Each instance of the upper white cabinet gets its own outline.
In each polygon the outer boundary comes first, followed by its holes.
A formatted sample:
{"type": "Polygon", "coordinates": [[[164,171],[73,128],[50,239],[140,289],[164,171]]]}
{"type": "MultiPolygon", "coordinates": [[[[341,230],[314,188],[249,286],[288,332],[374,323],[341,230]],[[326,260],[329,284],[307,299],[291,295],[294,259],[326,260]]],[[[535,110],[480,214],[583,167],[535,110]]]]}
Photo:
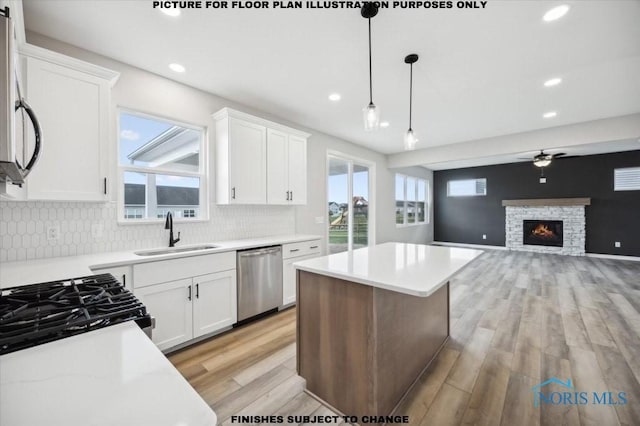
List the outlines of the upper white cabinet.
{"type": "Polygon", "coordinates": [[[44,49],[25,44],[20,50],[26,69],[26,84],[24,96],[35,111],[42,128],[42,152],[39,160],[27,180],[27,198],[37,200],[87,201],[106,201],[108,186],[108,149],[110,129],[110,91],[119,74],[115,72],[44,49]]]}
{"type": "Polygon", "coordinates": [[[309,134],[228,108],[225,108],[213,115],[216,122],[216,198],[218,204],[278,204],[283,205],[306,204],[306,186],[307,178],[306,145],[309,134]]]}

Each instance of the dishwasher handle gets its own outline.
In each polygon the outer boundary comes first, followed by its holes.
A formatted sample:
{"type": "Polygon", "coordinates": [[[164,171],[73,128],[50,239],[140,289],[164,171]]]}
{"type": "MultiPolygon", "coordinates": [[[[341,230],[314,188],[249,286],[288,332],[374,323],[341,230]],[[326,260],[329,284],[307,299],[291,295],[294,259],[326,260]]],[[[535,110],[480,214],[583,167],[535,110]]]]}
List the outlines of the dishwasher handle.
{"type": "Polygon", "coordinates": [[[269,254],[277,253],[281,251],[281,247],[277,247],[275,248],[261,249],[244,252],[240,252],[239,255],[241,257],[250,257],[261,256],[269,254]]]}

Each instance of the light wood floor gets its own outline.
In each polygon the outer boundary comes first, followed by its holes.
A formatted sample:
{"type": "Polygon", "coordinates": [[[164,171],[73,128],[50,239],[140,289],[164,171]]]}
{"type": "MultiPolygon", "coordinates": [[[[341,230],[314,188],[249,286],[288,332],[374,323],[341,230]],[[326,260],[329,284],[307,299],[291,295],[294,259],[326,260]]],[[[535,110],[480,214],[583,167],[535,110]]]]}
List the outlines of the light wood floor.
{"type": "MultiPolygon", "coordinates": [[[[640,425],[640,262],[632,262],[499,251],[488,251],[451,281],[451,311],[452,323],[450,340],[398,409],[398,414],[410,415],[411,424],[440,426],[465,424],[484,425],[640,425]],[[571,378],[576,391],[627,392],[627,405],[534,406],[531,387],[551,377],[571,378]]],[[[235,414],[325,415],[333,413],[302,392],[304,382],[295,374],[295,313],[292,309],[171,355],[170,359],[217,413],[221,423],[230,424],[229,417],[235,414]]],[[[565,391],[556,385],[548,385],[547,390],[565,391]]]]}

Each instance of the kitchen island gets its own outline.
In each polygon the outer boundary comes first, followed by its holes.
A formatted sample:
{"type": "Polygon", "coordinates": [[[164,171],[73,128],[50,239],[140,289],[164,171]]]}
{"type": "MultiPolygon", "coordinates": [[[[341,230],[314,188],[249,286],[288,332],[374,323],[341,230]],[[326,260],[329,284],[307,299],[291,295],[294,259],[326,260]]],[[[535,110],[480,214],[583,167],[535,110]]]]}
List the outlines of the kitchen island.
{"type": "Polygon", "coordinates": [[[306,380],[308,392],[345,415],[362,417],[390,415],[406,393],[443,346],[449,335],[449,279],[483,252],[479,250],[399,243],[387,243],[379,245],[336,254],[296,263],[297,275],[297,373],[306,380]]]}

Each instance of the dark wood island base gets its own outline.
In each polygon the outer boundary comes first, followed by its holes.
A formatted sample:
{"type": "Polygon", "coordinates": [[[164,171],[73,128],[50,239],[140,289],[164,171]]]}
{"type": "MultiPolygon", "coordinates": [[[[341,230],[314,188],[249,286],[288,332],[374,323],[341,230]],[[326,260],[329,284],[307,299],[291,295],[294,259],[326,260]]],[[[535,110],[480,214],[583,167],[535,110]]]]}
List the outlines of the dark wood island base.
{"type": "Polygon", "coordinates": [[[428,297],[418,297],[305,271],[297,270],[297,373],[305,379],[308,392],[332,406],[344,415],[355,416],[383,416],[390,415],[406,393],[437,354],[449,336],[449,282],[445,284],[428,297]]]}

